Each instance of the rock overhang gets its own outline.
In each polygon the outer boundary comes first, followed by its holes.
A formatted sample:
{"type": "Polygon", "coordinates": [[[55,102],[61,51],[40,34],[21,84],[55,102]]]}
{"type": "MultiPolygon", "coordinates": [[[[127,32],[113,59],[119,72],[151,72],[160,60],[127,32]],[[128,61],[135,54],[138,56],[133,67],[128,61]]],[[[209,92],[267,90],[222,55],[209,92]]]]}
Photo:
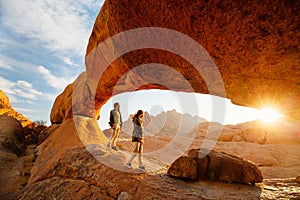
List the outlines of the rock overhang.
{"type": "MultiPolygon", "coordinates": [[[[79,98],[86,104],[92,103],[88,108],[75,108],[75,114],[81,114],[93,117],[98,117],[101,106],[114,94],[142,89],[169,89],[177,91],[182,91],[202,93],[208,93],[229,98],[235,104],[260,108],[264,105],[277,107],[283,113],[300,120],[299,112],[300,108],[299,102],[300,94],[299,78],[300,74],[299,38],[299,24],[297,8],[298,3],[293,1],[256,1],[252,2],[236,1],[225,2],[221,1],[199,1],[193,2],[177,1],[167,1],[151,2],[144,0],[140,1],[113,0],[105,2],[95,22],[89,41],[86,54],[86,62],[87,72],[80,76],[74,88],[79,87],[82,92],[79,96],[86,96],[86,98],[79,98]],[[148,48],[132,49],[124,54],[119,55],[119,50],[129,45],[125,43],[113,43],[108,47],[118,59],[109,60],[112,55],[102,52],[93,55],[93,53],[104,41],[124,32],[147,27],[163,28],[181,33],[191,38],[203,47],[219,71],[225,90],[225,96],[217,92],[211,93],[204,78],[197,71],[192,64],[177,54],[157,48],[148,48]],[[167,73],[161,66],[157,71],[149,68],[138,68],[153,63],[158,63],[169,67],[181,74],[184,78],[180,80],[174,78],[171,73],[167,73]],[[103,69],[96,69],[101,71],[101,78],[93,69],[100,62],[106,62],[108,66],[103,69]],[[152,76],[163,77],[167,80],[163,85],[151,82],[152,76]],[[187,81],[191,85],[192,91],[181,88],[183,81],[187,81]],[[148,83],[134,88],[134,82],[149,79],[148,83]]],[[[212,63],[208,58],[203,63],[208,65],[212,63]]],[[[146,41],[138,37],[137,41],[146,41]]],[[[220,81],[211,76],[211,80],[220,81]]],[[[158,41],[163,42],[164,36],[158,41]]],[[[207,68],[208,75],[211,68],[207,68]]],[[[176,41],[171,45],[176,46],[176,41]]]]}

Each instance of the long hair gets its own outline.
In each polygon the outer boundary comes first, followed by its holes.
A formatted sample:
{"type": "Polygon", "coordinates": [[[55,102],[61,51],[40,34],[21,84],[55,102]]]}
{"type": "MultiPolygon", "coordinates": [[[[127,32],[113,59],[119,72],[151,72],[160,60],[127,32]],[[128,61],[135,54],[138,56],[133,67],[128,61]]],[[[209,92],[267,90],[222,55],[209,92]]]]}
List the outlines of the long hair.
{"type": "Polygon", "coordinates": [[[138,110],[136,114],[134,115],[133,119],[136,118],[137,118],[141,115],[144,114],[143,110],[138,110]]]}

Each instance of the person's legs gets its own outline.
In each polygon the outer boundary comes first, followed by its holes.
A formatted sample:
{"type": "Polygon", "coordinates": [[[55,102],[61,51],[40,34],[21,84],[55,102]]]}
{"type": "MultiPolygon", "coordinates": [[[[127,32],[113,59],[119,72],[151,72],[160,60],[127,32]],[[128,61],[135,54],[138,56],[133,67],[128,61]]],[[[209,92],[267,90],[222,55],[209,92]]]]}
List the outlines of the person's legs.
{"type": "Polygon", "coordinates": [[[136,157],[137,153],[132,153],[129,158],[128,163],[131,163],[135,157],[136,157]]]}
{"type": "Polygon", "coordinates": [[[138,142],[134,142],[134,146],[133,153],[129,156],[129,160],[128,160],[126,165],[128,168],[132,168],[131,165],[132,162],[135,157],[137,156],[138,152],[138,146],[139,148],[138,142]]]}
{"type": "Polygon", "coordinates": [[[111,142],[114,137],[115,132],[115,128],[113,127],[111,128],[112,132],[111,137],[109,139],[107,145],[108,148],[111,148],[111,142]]]}
{"type": "Polygon", "coordinates": [[[143,160],[142,156],[143,152],[143,143],[141,142],[139,142],[138,147],[139,145],[138,150],[138,158],[140,168],[142,165],[143,167],[143,160]]]}
{"type": "Polygon", "coordinates": [[[120,130],[120,126],[118,125],[117,125],[114,131],[114,133],[111,140],[111,143],[113,147],[116,147],[116,142],[119,135],[120,130]]]}

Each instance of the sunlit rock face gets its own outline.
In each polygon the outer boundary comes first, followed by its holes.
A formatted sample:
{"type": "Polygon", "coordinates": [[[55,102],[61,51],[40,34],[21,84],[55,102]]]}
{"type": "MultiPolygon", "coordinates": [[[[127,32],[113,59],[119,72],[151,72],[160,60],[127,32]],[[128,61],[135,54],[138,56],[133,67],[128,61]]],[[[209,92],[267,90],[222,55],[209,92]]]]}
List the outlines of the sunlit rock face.
{"type": "MultiPolygon", "coordinates": [[[[127,91],[156,88],[202,93],[209,93],[230,98],[234,103],[247,106],[260,107],[267,105],[277,107],[282,112],[300,120],[300,108],[299,104],[300,96],[300,67],[299,40],[300,36],[298,14],[299,1],[241,1],[236,0],[230,1],[183,1],[177,0],[155,1],[141,0],[137,1],[119,0],[111,0],[105,2],[97,18],[89,40],[86,55],[87,74],[80,78],[78,85],[80,92],[76,92],[76,96],[86,94],[84,98],[75,98],[76,109],[72,109],[75,113],[98,118],[100,108],[112,95],[127,91]],[[108,46],[106,52],[97,51],[97,47],[109,38],[125,31],[143,27],[158,27],[179,32],[194,40],[203,47],[203,55],[189,55],[196,57],[201,57],[201,73],[186,59],[176,53],[160,49],[149,48],[135,49],[123,55],[120,49],[130,47],[130,42],[119,43],[114,41],[108,46]],[[212,73],[212,66],[216,66],[220,74],[221,80],[212,73]],[[159,63],[167,67],[155,65],[144,65],[151,63],[159,63]],[[224,84],[225,94],[220,87],[222,80],[224,84]],[[85,106],[77,106],[83,102],[85,106]],[[103,62],[108,66],[102,67],[103,62]]],[[[161,38],[153,37],[153,43],[167,43],[172,47],[178,48],[185,52],[193,51],[188,46],[184,46],[175,39],[171,41],[162,33],[161,38]]],[[[149,42],[149,38],[136,35],[137,46],[145,47],[149,42]]],[[[63,113],[61,119],[70,116],[69,109],[63,109],[69,114],[63,113]]],[[[146,34],[153,33],[150,29],[146,34]]]]}
{"type": "Polygon", "coordinates": [[[7,109],[11,108],[10,102],[8,97],[6,95],[1,89],[0,91],[0,109],[4,109],[7,108],[7,109]]]}
{"type": "Polygon", "coordinates": [[[10,101],[6,94],[1,90],[0,91],[0,115],[6,115],[12,117],[16,119],[21,123],[23,127],[25,127],[32,124],[32,122],[27,118],[21,114],[15,111],[13,107],[11,107],[10,101]]]}
{"type": "MultiPolygon", "coordinates": [[[[179,181],[163,175],[137,174],[124,172],[113,169],[96,159],[84,147],[90,139],[92,145],[107,142],[100,130],[95,129],[100,108],[112,95],[128,91],[154,88],[203,93],[209,93],[230,98],[234,103],[257,107],[263,102],[276,104],[291,116],[300,118],[296,113],[299,112],[299,69],[299,27],[297,7],[299,7],[299,1],[230,1],[192,1],[170,0],[163,1],[143,0],[107,0],[97,18],[87,47],[86,60],[87,71],[82,73],[73,84],[69,85],[62,94],[57,97],[51,113],[51,122],[56,124],[47,130],[49,137],[38,147],[36,159],[28,185],[17,195],[18,199],[59,197],[68,199],[74,197],[75,192],[78,198],[105,199],[124,199],[119,196],[129,196],[128,199],[157,199],[161,198],[172,199],[218,199],[226,197],[240,199],[273,199],[277,197],[294,198],[299,195],[294,193],[299,188],[287,179],[278,183],[272,180],[268,182],[272,187],[263,188],[211,182],[196,184],[179,181]],[[122,55],[120,49],[133,45],[129,42],[121,43],[111,40],[112,43],[106,43],[107,51],[98,51],[105,40],[119,33],[139,27],[163,27],[186,35],[201,45],[206,52],[189,56],[200,57],[202,73],[198,72],[188,59],[162,49],[149,48],[137,49],[122,55]],[[214,66],[218,69],[225,88],[224,94],[218,78],[211,70],[214,66]],[[161,65],[144,65],[150,63],[160,63],[161,65]],[[37,187],[41,188],[40,192],[36,192],[37,187]],[[72,114],[77,114],[71,120],[72,114]]],[[[296,146],[279,146],[275,144],[267,146],[245,142],[225,142],[216,146],[220,150],[227,150],[236,154],[243,154],[242,157],[252,159],[262,166],[269,177],[278,177],[278,171],[284,174],[294,172],[288,177],[295,177],[294,169],[286,168],[294,162],[297,167],[298,156],[295,152],[290,156],[285,156],[296,150],[296,146]],[[282,157],[288,158],[279,170],[270,170],[269,166],[275,166],[280,163],[282,157]]],[[[88,150],[94,150],[100,158],[118,158],[112,160],[116,165],[124,168],[128,156],[122,152],[116,152],[100,146],[94,149],[91,144],[88,150]]],[[[167,44],[171,47],[181,49],[181,54],[192,52],[191,46],[179,44],[175,37],[172,43],[165,33],[160,31],[162,37],[151,38],[153,44],[167,44]]],[[[152,47],[149,38],[136,35],[138,45],[152,47]]],[[[157,162],[145,159],[146,166],[157,162]]],[[[144,34],[155,35],[151,30],[144,34]]]]}

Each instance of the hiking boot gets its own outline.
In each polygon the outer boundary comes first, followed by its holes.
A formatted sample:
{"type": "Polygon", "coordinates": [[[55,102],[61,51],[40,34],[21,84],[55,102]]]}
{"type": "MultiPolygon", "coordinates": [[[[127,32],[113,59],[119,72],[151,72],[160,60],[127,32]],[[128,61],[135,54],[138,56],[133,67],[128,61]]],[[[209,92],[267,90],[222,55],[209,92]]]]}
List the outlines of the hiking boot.
{"type": "Polygon", "coordinates": [[[120,151],[119,150],[117,146],[112,146],[112,149],[116,151],[120,151]]]}
{"type": "Polygon", "coordinates": [[[146,168],[143,166],[139,166],[139,168],[138,169],[144,172],[146,172],[146,168]]]}
{"type": "Polygon", "coordinates": [[[128,162],[126,165],[126,166],[128,169],[132,169],[132,167],[131,163],[128,162]]]}

